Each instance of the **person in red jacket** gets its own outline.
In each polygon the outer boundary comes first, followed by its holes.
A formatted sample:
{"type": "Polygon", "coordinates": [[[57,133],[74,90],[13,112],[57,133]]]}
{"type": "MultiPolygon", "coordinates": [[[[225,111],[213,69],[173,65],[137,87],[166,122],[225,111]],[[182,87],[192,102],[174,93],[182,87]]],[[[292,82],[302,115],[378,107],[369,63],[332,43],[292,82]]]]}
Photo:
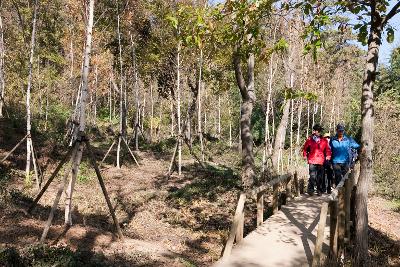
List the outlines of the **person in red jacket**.
{"type": "Polygon", "coordinates": [[[331,150],[328,143],[326,139],[321,136],[323,129],[320,125],[317,124],[313,126],[313,130],[312,134],[306,141],[303,147],[303,157],[308,160],[309,168],[309,179],[308,186],[307,190],[309,195],[313,195],[315,185],[317,188],[317,194],[320,196],[324,190],[323,189],[324,164],[325,160],[331,160],[331,150]]]}

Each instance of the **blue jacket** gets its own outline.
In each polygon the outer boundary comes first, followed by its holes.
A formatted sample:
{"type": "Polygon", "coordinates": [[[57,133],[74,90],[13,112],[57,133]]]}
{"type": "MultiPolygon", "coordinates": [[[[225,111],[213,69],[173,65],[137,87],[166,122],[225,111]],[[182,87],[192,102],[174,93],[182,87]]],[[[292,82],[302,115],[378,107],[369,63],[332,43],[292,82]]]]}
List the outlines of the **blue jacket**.
{"type": "Polygon", "coordinates": [[[337,163],[345,163],[350,164],[350,157],[351,149],[357,149],[361,146],[355,142],[352,138],[345,135],[344,135],[342,140],[340,142],[338,139],[337,135],[330,139],[330,145],[332,153],[332,161],[334,164],[337,163]]]}

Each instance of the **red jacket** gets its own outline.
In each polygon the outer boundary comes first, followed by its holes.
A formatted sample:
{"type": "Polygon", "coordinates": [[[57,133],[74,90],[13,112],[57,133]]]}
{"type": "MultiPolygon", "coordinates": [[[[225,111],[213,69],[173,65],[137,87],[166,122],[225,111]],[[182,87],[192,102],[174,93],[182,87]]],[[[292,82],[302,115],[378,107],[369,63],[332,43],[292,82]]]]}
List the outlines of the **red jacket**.
{"type": "Polygon", "coordinates": [[[331,150],[329,144],[325,138],[321,137],[320,137],[318,142],[317,142],[310,136],[306,141],[303,148],[303,157],[307,157],[308,160],[308,164],[316,164],[323,165],[325,161],[326,160],[330,160],[331,158],[331,150]]]}

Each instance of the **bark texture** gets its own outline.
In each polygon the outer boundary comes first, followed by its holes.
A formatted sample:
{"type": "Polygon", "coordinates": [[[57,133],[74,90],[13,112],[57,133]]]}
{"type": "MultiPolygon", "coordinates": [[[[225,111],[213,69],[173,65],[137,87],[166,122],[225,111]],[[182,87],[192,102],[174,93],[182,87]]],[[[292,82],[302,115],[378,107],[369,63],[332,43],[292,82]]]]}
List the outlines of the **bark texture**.
{"type": "Polygon", "coordinates": [[[379,49],[381,42],[382,23],[381,19],[373,4],[372,9],[372,21],[371,30],[368,42],[368,51],[363,80],[361,104],[362,122],[361,121],[362,131],[361,143],[360,164],[361,166],[359,180],[357,185],[356,200],[356,247],[355,256],[356,260],[360,266],[365,266],[369,264],[368,245],[368,214],[367,209],[368,187],[373,175],[373,157],[372,159],[373,143],[374,113],[373,98],[373,88],[376,77],[379,49]]]}
{"type": "Polygon", "coordinates": [[[247,55],[247,79],[245,80],[243,76],[240,57],[236,48],[236,52],[234,55],[233,62],[237,84],[241,94],[242,99],[240,124],[242,163],[242,183],[245,188],[251,187],[254,183],[255,176],[254,167],[253,142],[253,137],[251,131],[251,118],[256,97],[254,90],[254,55],[252,54],[247,55]]]}

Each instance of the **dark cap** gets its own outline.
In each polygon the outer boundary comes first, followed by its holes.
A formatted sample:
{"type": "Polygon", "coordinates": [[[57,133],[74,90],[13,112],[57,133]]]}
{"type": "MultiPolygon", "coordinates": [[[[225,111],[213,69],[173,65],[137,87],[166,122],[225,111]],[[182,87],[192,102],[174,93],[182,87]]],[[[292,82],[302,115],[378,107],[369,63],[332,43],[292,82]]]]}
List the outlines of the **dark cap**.
{"type": "Polygon", "coordinates": [[[324,131],[323,130],[323,127],[321,126],[322,125],[316,124],[313,126],[313,130],[320,132],[324,131]]]}
{"type": "Polygon", "coordinates": [[[345,129],[343,125],[342,124],[338,124],[336,127],[336,130],[339,131],[344,131],[345,129]]]}

